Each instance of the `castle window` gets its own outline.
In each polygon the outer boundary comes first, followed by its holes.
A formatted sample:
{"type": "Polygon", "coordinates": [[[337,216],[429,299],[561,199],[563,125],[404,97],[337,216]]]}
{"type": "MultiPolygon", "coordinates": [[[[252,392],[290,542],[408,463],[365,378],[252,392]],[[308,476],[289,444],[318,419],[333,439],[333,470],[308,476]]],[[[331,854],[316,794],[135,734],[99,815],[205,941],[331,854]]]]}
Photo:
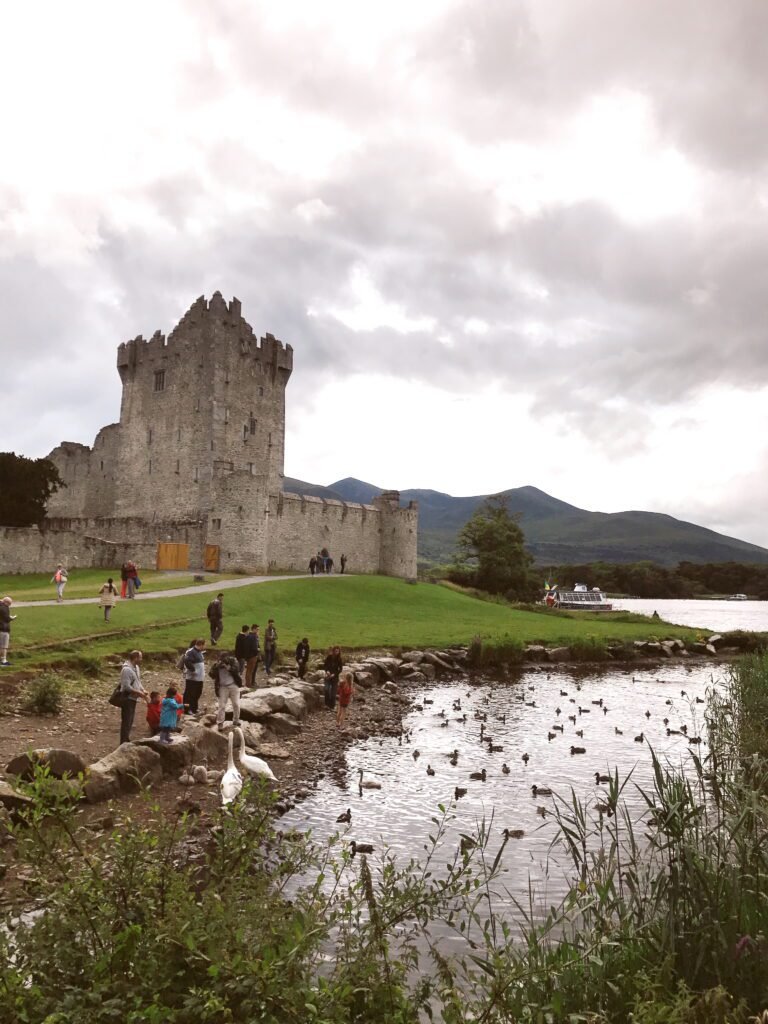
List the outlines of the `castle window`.
{"type": "Polygon", "coordinates": [[[262,396],[264,395],[264,390],[263,386],[260,386],[259,389],[259,395],[262,396]]]}
{"type": "Polygon", "coordinates": [[[200,411],[200,400],[199,396],[196,400],[195,409],[195,411],[200,411]]]}
{"type": "Polygon", "coordinates": [[[177,475],[180,471],[180,461],[178,458],[176,461],[176,467],[175,471],[177,475]]]}
{"type": "Polygon", "coordinates": [[[252,475],[253,475],[253,463],[251,462],[250,461],[247,465],[248,472],[252,475]]]}
{"type": "Polygon", "coordinates": [[[154,372],[154,392],[161,392],[165,390],[165,370],[158,370],[154,372]]]}
{"type": "Polygon", "coordinates": [[[198,467],[194,467],[193,476],[193,478],[194,482],[198,482],[199,477],[198,476],[198,467]]]}
{"type": "Polygon", "coordinates": [[[217,530],[220,530],[222,522],[221,518],[213,518],[212,521],[212,527],[217,530]]]}
{"type": "Polygon", "coordinates": [[[248,436],[248,426],[246,423],[243,428],[243,440],[247,442],[248,436]]]}
{"type": "Polygon", "coordinates": [[[103,472],[104,467],[104,463],[102,459],[100,462],[100,468],[103,472]]]}
{"type": "Polygon", "coordinates": [[[177,431],[177,441],[181,441],[181,428],[178,428],[177,431]]]}
{"type": "Polygon", "coordinates": [[[249,421],[249,431],[251,436],[255,435],[256,431],[256,420],[252,414],[249,421]]]}
{"type": "Polygon", "coordinates": [[[150,458],[149,463],[148,471],[151,476],[152,470],[152,461],[150,458]]]}
{"type": "Polygon", "coordinates": [[[225,424],[229,424],[229,411],[228,406],[226,409],[225,407],[224,420],[225,424]]]}
{"type": "Polygon", "coordinates": [[[152,428],[148,428],[148,444],[151,444],[153,439],[153,432],[152,428]]]}

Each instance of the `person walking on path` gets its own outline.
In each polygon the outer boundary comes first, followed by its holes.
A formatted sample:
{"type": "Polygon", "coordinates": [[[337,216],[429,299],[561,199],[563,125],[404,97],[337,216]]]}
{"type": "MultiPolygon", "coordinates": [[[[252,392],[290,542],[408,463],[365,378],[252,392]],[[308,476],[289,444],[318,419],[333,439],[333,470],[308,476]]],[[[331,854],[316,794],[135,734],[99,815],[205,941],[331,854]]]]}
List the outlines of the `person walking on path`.
{"type": "Polygon", "coordinates": [[[340,557],[340,573],[343,575],[345,572],[347,561],[346,555],[342,553],[340,557]]]}
{"type": "Polygon", "coordinates": [[[204,680],[205,666],[204,660],[205,644],[204,639],[197,639],[190,646],[183,656],[183,662],[185,677],[185,687],[183,697],[183,704],[189,706],[190,715],[198,715],[199,701],[202,694],[204,680]]]}
{"type": "Polygon", "coordinates": [[[258,624],[253,624],[247,636],[245,649],[246,667],[245,685],[249,688],[253,688],[255,681],[255,676],[258,664],[260,649],[259,627],[258,624]]]}
{"type": "Polygon", "coordinates": [[[264,664],[265,672],[268,677],[271,673],[271,668],[276,655],[278,635],[274,623],[274,619],[269,619],[264,639],[264,664]]]}
{"type": "Polygon", "coordinates": [[[57,599],[57,603],[62,603],[63,601],[64,590],[68,579],[68,574],[67,570],[62,563],[59,563],[52,577],[50,582],[56,584],[57,599]]]}
{"type": "Polygon", "coordinates": [[[298,678],[302,680],[304,679],[310,654],[310,646],[307,638],[305,636],[297,645],[295,653],[295,659],[297,664],[298,674],[298,678]]]}
{"type": "Polygon", "coordinates": [[[17,617],[9,612],[13,603],[12,598],[7,595],[0,600],[0,667],[6,667],[11,664],[8,660],[8,652],[10,644],[11,622],[17,617]]]}
{"type": "Polygon", "coordinates": [[[177,729],[178,714],[179,710],[183,710],[184,705],[177,700],[176,688],[172,686],[167,689],[165,697],[162,702],[159,722],[160,742],[166,744],[172,743],[171,732],[177,729]]]}
{"type": "Polygon", "coordinates": [[[240,720],[240,688],[242,681],[237,660],[229,654],[222,651],[209,673],[213,680],[218,703],[217,720],[218,731],[223,731],[225,727],[227,703],[231,703],[233,718],[233,728],[238,728],[240,720]]]}
{"type": "Polygon", "coordinates": [[[353,698],[354,691],[353,680],[353,674],[349,671],[344,671],[341,676],[338,692],[338,703],[336,715],[337,726],[341,728],[345,722],[347,709],[353,698]]]}
{"type": "Polygon", "coordinates": [[[248,624],[241,625],[241,631],[237,635],[235,641],[234,653],[235,657],[238,660],[239,670],[242,677],[247,659],[247,651],[249,631],[248,624]]]}
{"type": "Polygon", "coordinates": [[[138,569],[136,565],[133,561],[128,561],[126,568],[126,595],[128,599],[134,599],[138,585],[138,569]]]}
{"type": "Polygon", "coordinates": [[[315,556],[312,556],[309,562],[309,569],[311,576],[315,575],[317,567],[317,560],[315,556]]]}
{"type": "Polygon", "coordinates": [[[125,599],[127,595],[128,575],[128,563],[124,562],[121,567],[121,589],[120,594],[121,598],[125,599]]]}
{"type": "Polygon", "coordinates": [[[211,645],[216,646],[223,632],[223,593],[219,593],[214,600],[209,603],[206,613],[210,628],[211,645]]]}
{"type": "Polygon", "coordinates": [[[113,583],[113,578],[108,578],[107,582],[99,589],[100,604],[103,609],[105,622],[109,622],[112,609],[117,601],[117,590],[113,583]]]}
{"type": "Polygon", "coordinates": [[[325,674],[324,687],[324,696],[326,707],[331,710],[336,706],[337,689],[339,681],[339,677],[343,667],[340,648],[337,646],[330,648],[324,662],[324,670],[325,674]]]}
{"type": "Polygon", "coordinates": [[[129,656],[122,668],[120,678],[120,689],[122,698],[121,713],[120,744],[130,742],[130,735],[135,716],[136,705],[139,700],[149,701],[149,695],[142,685],[141,680],[140,666],[143,656],[141,651],[135,650],[129,656]]]}

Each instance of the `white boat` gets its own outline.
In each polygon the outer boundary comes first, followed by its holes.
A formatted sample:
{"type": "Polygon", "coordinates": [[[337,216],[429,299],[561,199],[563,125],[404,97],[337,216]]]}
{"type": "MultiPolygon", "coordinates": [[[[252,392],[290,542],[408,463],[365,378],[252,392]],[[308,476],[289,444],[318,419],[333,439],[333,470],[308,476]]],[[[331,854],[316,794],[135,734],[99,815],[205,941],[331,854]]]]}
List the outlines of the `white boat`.
{"type": "Polygon", "coordinates": [[[544,599],[546,606],[570,610],[597,611],[612,611],[612,605],[607,599],[605,594],[597,587],[590,589],[584,584],[576,583],[571,590],[566,590],[556,586],[549,588],[544,599]]]}
{"type": "Polygon", "coordinates": [[[739,593],[731,595],[726,600],[733,601],[747,601],[748,599],[747,595],[739,593]]]}

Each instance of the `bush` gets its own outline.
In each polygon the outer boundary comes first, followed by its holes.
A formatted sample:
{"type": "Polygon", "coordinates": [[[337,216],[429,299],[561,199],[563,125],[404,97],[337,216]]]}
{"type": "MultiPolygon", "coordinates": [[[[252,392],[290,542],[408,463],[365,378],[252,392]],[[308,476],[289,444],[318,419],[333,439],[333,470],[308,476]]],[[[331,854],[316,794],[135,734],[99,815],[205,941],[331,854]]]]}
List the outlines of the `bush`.
{"type": "Polygon", "coordinates": [[[501,638],[484,642],[480,637],[475,636],[468,649],[467,659],[470,666],[477,668],[495,668],[504,666],[521,664],[524,660],[524,644],[520,640],[506,636],[501,638]]]}
{"type": "Polygon", "coordinates": [[[22,706],[24,711],[31,714],[46,715],[57,715],[61,713],[63,702],[63,684],[61,678],[53,674],[44,674],[32,682],[28,688],[22,706]]]}
{"type": "Polygon", "coordinates": [[[610,660],[610,655],[606,647],[605,641],[593,636],[588,636],[583,638],[569,641],[571,659],[576,662],[599,662],[610,660]]]}

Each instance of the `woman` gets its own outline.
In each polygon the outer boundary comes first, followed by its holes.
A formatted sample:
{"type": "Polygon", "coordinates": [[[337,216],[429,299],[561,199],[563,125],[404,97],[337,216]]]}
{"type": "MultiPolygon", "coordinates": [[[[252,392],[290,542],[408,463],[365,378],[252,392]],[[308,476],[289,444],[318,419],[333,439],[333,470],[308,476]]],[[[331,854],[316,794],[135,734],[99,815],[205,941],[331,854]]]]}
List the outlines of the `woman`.
{"type": "Polygon", "coordinates": [[[341,656],[340,647],[336,646],[330,648],[324,662],[325,681],[324,684],[324,696],[326,707],[331,710],[335,708],[338,683],[340,674],[343,668],[343,664],[341,656]]]}
{"type": "Polygon", "coordinates": [[[108,578],[107,582],[99,589],[100,604],[103,609],[105,622],[109,622],[112,609],[117,601],[117,590],[113,583],[113,578],[108,578]]]}

